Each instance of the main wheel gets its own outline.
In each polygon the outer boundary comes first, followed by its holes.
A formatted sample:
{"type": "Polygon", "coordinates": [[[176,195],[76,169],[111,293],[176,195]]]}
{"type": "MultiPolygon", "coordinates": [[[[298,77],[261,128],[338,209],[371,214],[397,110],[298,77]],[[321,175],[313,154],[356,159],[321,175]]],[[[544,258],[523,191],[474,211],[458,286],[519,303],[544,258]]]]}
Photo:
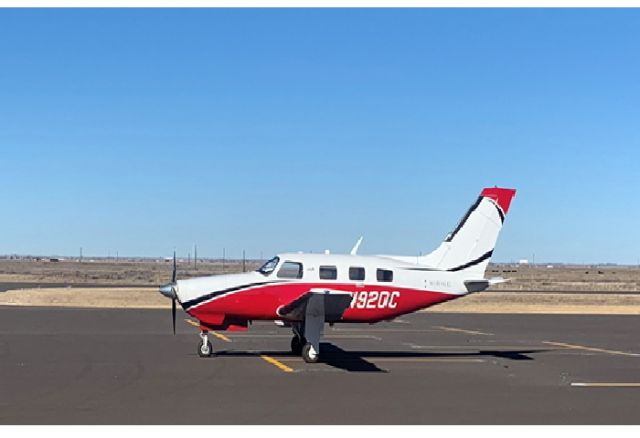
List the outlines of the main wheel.
{"type": "Polygon", "coordinates": [[[318,362],[319,358],[319,354],[313,348],[311,344],[307,343],[303,346],[302,352],[302,356],[305,362],[310,363],[314,363],[318,362]]]}
{"type": "Polygon", "coordinates": [[[306,339],[304,338],[300,338],[300,337],[296,335],[295,334],[291,340],[291,350],[294,355],[301,355],[303,347],[306,343],[306,339]]]}
{"type": "Polygon", "coordinates": [[[201,340],[198,346],[198,355],[201,357],[210,357],[213,351],[213,348],[211,342],[209,341],[208,340],[206,344],[201,340]]]}

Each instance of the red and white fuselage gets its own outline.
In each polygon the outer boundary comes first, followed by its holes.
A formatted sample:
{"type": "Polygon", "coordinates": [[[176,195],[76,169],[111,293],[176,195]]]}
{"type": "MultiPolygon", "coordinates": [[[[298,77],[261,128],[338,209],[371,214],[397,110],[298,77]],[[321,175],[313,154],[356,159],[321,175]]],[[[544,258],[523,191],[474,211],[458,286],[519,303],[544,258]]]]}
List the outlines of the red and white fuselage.
{"type": "Polygon", "coordinates": [[[224,318],[255,320],[278,320],[283,318],[278,313],[279,308],[286,305],[312,289],[327,289],[352,293],[351,305],[344,312],[340,321],[349,322],[373,322],[388,319],[458,297],[467,293],[464,284],[465,277],[461,273],[417,269],[419,265],[394,260],[386,257],[346,255],[286,253],[277,256],[275,269],[270,273],[255,272],[207,277],[178,281],[178,295],[184,309],[191,315],[204,322],[219,325],[224,318]],[[278,278],[279,270],[286,262],[291,266],[301,266],[302,278],[278,278]],[[335,279],[322,279],[319,274],[335,272],[335,279]],[[351,279],[358,275],[358,280],[351,279]]]}
{"type": "Polygon", "coordinates": [[[287,322],[304,322],[308,296],[321,293],[324,297],[323,309],[325,322],[363,322],[370,323],[389,319],[485,289],[491,282],[484,279],[484,274],[515,190],[498,188],[486,188],[454,230],[436,250],[424,256],[369,256],[333,254],[280,253],[257,271],[253,272],[178,280],[174,289],[177,298],[186,312],[199,320],[203,327],[219,330],[243,330],[251,320],[279,320],[287,322]]]}

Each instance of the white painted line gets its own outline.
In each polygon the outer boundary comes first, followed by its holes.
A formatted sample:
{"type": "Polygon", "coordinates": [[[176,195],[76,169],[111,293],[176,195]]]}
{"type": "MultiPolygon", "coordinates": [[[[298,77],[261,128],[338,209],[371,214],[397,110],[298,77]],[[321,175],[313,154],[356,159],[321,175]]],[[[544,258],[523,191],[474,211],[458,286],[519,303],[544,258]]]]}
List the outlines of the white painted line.
{"type": "Polygon", "coordinates": [[[579,387],[636,387],[640,388],[640,382],[573,382],[570,386],[579,387]]]}
{"type": "Polygon", "coordinates": [[[488,350],[493,351],[505,349],[508,350],[522,350],[539,349],[543,347],[539,345],[476,345],[472,344],[462,345],[419,345],[408,343],[403,343],[411,348],[416,349],[446,350],[488,350]]]}
{"type": "Polygon", "coordinates": [[[453,327],[441,326],[434,326],[434,328],[445,331],[454,332],[458,332],[468,334],[478,335],[489,336],[493,336],[493,334],[479,331],[470,330],[453,327]]]}
{"type": "Polygon", "coordinates": [[[620,355],[636,357],[640,357],[640,354],[628,352],[592,347],[573,344],[561,343],[559,342],[543,341],[543,344],[551,345],[569,349],[583,350],[588,351],[604,353],[615,355],[620,355]]]}

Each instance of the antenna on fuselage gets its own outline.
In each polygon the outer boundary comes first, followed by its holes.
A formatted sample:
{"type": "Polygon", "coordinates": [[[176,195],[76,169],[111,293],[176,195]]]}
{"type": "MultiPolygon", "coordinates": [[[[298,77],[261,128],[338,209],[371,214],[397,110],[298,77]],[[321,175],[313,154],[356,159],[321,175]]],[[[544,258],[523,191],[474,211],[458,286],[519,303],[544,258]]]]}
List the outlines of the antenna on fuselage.
{"type": "Polygon", "coordinates": [[[352,255],[356,255],[359,248],[362,242],[363,238],[363,236],[361,236],[356,243],[352,249],[350,253],[352,255]]]}

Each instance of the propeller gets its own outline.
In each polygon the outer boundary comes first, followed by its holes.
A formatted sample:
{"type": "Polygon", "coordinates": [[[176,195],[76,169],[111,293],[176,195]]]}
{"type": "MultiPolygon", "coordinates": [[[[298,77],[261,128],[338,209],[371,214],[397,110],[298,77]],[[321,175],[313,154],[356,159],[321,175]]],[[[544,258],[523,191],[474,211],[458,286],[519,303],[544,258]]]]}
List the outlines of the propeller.
{"type": "Polygon", "coordinates": [[[172,299],[172,321],[173,333],[175,336],[176,330],[176,305],[177,293],[176,295],[177,281],[176,279],[177,275],[176,254],[174,250],[173,257],[173,269],[171,282],[163,285],[159,288],[159,292],[163,295],[167,297],[172,299]]]}

